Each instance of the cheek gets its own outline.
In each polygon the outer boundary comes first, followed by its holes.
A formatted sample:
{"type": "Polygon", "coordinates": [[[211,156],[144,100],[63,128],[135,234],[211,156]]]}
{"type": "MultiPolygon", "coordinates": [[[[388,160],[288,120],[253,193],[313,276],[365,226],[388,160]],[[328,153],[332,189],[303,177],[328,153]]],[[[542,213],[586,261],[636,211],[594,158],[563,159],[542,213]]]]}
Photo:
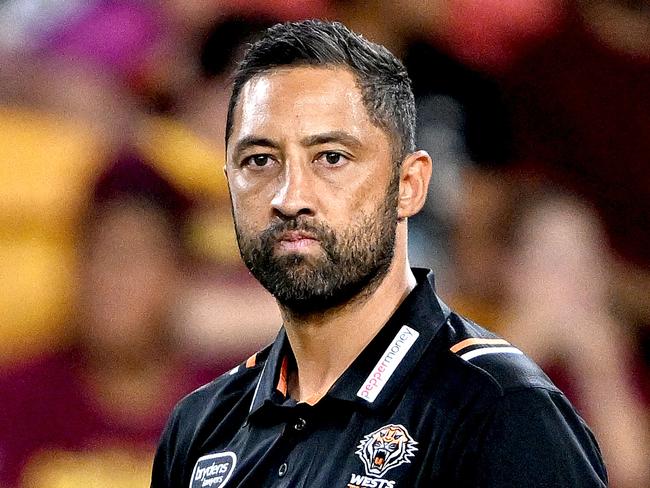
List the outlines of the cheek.
{"type": "Polygon", "coordinates": [[[231,194],[231,199],[233,211],[234,223],[240,231],[249,231],[266,227],[270,212],[270,200],[264,192],[247,190],[245,191],[233,191],[231,194]]]}
{"type": "Polygon", "coordinates": [[[389,182],[382,177],[372,175],[367,178],[360,180],[351,188],[348,191],[350,198],[349,206],[352,212],[360,212],[368,213],[374,211],[379,205],[383,204],[387,197],[387,193],[389,182]]]}
{"type": "Polygon", "coordinates": [[[270,202],[273,193],[276,188],[276,177],[272,174],[256,174],[239,170],[234,170],[233,175],[230,179],[230,189],[233,206],[237,201],[239,206],[245,205],[249,206],[266,201],[270,202]]]}

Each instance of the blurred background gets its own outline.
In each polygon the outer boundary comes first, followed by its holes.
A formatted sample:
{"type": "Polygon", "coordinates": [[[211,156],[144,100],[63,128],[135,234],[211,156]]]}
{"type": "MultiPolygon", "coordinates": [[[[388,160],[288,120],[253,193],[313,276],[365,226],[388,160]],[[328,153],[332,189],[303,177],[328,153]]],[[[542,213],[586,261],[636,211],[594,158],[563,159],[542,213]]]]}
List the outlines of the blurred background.
{"type": "Polygon", "coordinates": [[[224,176],[224,129],[230,75],[245,46],[265,27],[278,21],[315,17],[340,20],[366,37],[387,46],[404,61],[412,78],[418,109],[418,144],[433,156],[434,172],[426,209],[409,223],[412,264],[434,268],[441,296],[459,311],[521,346],[562,387],[598,435],[614,488],[648,488],[650,479],[650,5],[646,0],[1,0],[0,9],[0,486],[4,488],[46,487],[147,487],[156,441],[172,406],[185,394],[227,370],[273,339],[281,321],[272,298],[250,277],[238,258],[224,176]]]}

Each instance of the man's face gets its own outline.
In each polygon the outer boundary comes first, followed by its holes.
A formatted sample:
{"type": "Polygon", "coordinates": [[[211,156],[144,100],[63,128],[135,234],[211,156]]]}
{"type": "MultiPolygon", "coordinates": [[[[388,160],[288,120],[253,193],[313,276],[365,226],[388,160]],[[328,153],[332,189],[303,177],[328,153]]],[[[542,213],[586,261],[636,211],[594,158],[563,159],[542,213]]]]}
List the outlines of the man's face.
{"type": "Polygon", "coordinates": [[[389,268],[393,255],[397,217],[398,172],[394,170],[390,139],[384,131],[371,123],[353,74],[344,68],[295,67],[275,70],[253,78],[243,86],[234,115],[232,133],[228,143],[226,168],[230,189],[238,241],[243,260],[256,278],[285,306],[297,312],[315,311],[338,305],[379,283],[389,268]]]}

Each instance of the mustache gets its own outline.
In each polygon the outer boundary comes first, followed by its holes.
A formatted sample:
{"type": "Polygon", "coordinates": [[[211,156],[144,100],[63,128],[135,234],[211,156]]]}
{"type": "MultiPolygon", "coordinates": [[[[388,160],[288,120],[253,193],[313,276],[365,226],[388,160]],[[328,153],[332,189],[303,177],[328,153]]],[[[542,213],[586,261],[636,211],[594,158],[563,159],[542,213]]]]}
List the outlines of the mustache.
{"type": "Polygon", "coordinates": [[[325,251],[328,255],[331,248],[337,243],[336,234],[327,226],[318,222],[309,221],[303,218],[285,220],[278,220],[267,227],[259,236],[259,241],[263,246],[268,248],[274,243],[280,240],[280,236],[287,232],[294,231],[307,233],[319,240],[325,251]]]}
{"type": "Polygon", "coordinates": [[[335,236],[334,232],[323,224],[315,222],[310,222],[305,219],[299,219],[279,220],[272,224],[264,230],[260,236],[262,242],[273,242],[279,240],[280,236],[285,233],[291,231],[305,232],[312,235],[321,242],[335,242],[335,236]]]}

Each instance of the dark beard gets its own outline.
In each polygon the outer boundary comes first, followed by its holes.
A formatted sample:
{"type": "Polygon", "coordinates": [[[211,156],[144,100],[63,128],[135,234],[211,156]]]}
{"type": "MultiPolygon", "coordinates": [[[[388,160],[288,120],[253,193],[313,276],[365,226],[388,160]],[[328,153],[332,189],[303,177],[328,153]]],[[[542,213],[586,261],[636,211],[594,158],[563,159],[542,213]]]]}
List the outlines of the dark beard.
{"type": "Polygon", "coordinates": [[[394,254],[396,228],[398,219],[397,212],[398,178],[390,184],[387,197],[371,215],[365,214],[337,235],[325,225],[300,216],[294,219],[277,221],[258,236],[252,238],[243,234],[236,222],[237,238],[242,258],[253,275],[276,299],[280,305],[298,314],[308,314],[339,306],[356,298],[360,298],[374,291],[388,271],[394,254]],[[280,236],[287,231],[304,231],[314,236],[320,243],[322,252],[319,256],[296,254],[275,255],[274,248],[280,236]]]}

